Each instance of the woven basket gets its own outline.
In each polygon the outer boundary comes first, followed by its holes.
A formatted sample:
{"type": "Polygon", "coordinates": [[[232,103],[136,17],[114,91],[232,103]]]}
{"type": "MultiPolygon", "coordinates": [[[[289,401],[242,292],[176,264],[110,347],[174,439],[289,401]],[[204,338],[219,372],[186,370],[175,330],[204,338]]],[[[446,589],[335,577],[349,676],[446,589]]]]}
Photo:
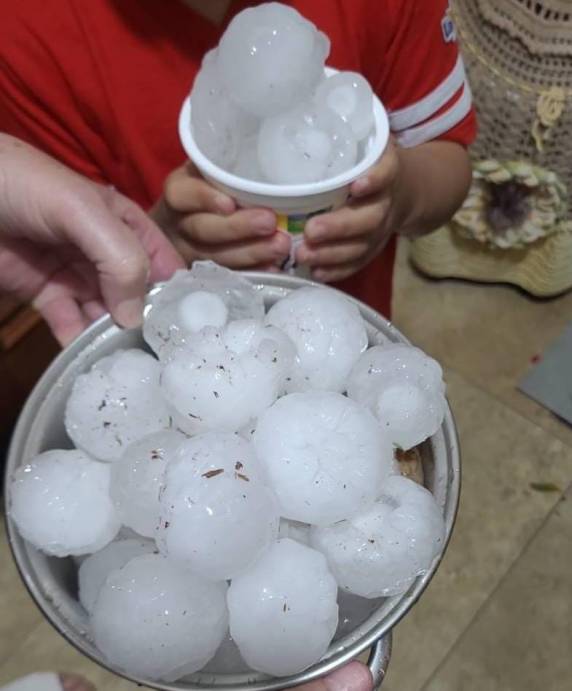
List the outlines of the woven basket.
{"type": "Polygon", "coordinates": [[[552,296],[572,287],[572,223],[568,198],[572,187],[572,166],[569,162],[569,147],[572,140],[572,0],[453,0],[451,8],[470,81],[479,122],[479,135],[471,151],[474,172],[472,188],[465,204],[446,227],[412,243],[412,261],[424,273],[437,277],[457,277],[488,282],[510,282],[537,296],[552,296]]]}

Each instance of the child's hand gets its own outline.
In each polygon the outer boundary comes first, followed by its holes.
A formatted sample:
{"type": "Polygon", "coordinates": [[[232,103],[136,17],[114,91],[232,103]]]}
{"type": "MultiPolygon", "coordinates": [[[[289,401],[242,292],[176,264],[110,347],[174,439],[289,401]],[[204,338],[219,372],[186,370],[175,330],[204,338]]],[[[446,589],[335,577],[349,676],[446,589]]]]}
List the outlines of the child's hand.
{"type": "Polygon", "coordinates": [[[372,260],[384,247],[395,230],[392,210],[400,163],[397,147],[391,141],[381,160],[361,178],[353,183],[350,190],[351,197],[347,205],[333,212],[322,214],[309,221],[304,231],[304,241],[297,251],[297,261],[312,268],[312,278],[326,282],[339,281],[356,272],[372,260]]]}
{"type": "Polygon", "coordinates": [[[269,209],[239,209],[231,198],[214,188],[203,179],[191,161],[174,171],[166,179],[163,197],[152,212],[153,217],[168,234],[188,262],[200,259],[210,259],[222,265],[236,269],[267,269],[280,266],[289,255],[290,241],[286,235],[276,230],[276,215],[269,209]]]}

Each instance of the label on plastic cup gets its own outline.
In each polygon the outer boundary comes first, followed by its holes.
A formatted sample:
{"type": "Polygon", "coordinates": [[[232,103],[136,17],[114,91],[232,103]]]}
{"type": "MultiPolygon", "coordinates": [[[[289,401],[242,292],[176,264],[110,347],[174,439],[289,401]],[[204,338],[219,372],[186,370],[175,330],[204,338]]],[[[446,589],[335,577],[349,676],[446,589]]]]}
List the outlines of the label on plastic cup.
{"type": "Polygon", "coordinates": [[[282,231],[288,233],[291,237],[291,246],[289,256],[282,266],[282,270],[295,275],[299,275],[301,271],[297,270],[296,257],[296,249],[301,244],[306,223],[315,216],[330,211],[334,207],[329,207],[307,214],[293,214],[289,215],[281,214],[277,214],[277,228],[282,231]]]}

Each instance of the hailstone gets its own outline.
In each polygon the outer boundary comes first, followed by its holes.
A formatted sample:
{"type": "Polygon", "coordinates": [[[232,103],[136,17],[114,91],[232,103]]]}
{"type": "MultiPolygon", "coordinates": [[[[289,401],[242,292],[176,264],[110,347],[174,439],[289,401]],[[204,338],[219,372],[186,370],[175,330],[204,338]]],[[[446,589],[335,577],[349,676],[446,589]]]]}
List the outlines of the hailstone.
{"type": "Polygon", "coordinates": [[[227,311],[227,320],[251,318],[258,319],[263,318],[265,311],[262,294],[247,280],[235,272],[209,261],[195,261],[190,271],[177,271],[171,279],[151,297],[150,303],[146,309],[143,330],[144,339],[161,360],[167,360],[175,350],[190,341],[194,341],[203,328],[211,326],[218,328],[224,327],[222,301],[227,311]],[[192,311],[189,310],[188,296],[194,292],[208,293],[201,300],[201,305],[191,303],[192,311]],[[205,307],[207,301],[216,306],[214,310],[205,307]]]}
{"type": "Polygon", "coordinates": [[[159,524],[159,493],[163,480],[163,475],[168,462],[182,442],[186,439],[185,435],[175,430],[167,430],[153,433],[128,446],[119,460],[112,465],[111,478],[111,496],[116,506],[123,525],[133,529],[140,535],[154,538],[159,524]]]}
{"type": "Polygon", "coordinates": [[[279,499],[281,517],[318,525],[327,525],[351,516],[378,498],[384,479],[395,469],[391,443],[384,436],[376,420],[368,409],[337,393],[325,392],[307,392],[283,397],[261,415],[254,436],[254,444],[268,483],[279,499]]]}
{"type": "Polygon", "coordinates": [[[266,316],[266,323],[277,327],[287,334],[294,343],[297,350],[297,359],[287,386],[289,391],[316,389],[345,392],[347,377],[350,371],[368,345],[368,338],[365,323],[357,307],[341,294],[327,288],[305,287],[294,291],[274,304],[266,316]]]}
{"type": "Polygon", "coordinates": [[[99,460],[110,461],[118,459],[128,445],[149,433],[169,428],[170,417],[159,390],[160,365],[152,356],[140,350],[131,349],[118,351],[100,360],[86,373],[79,376],[75,381],[65,409],[65,427],[74,444],[99,460]]]}
{"type": "Polygon", "coordinates": [[[21,535],[37,548],[50,555],[61,557],[86,554],[99,550],[115,537],[120,527],[119,518],[109,496],[110,466],[91,459],[84,452],[77,450],[52,450],[42,453],[15,471],[10,487],[9,513],[16,524],[21,535]]]}
{"type": "Polygon", "coordinates": [[[321,81],[317,88],[315,99],[318,107],[327,107],[337,114],[343,121],[347,123],[358,141],[364,139],[371,131],[374,125],[373,100],[373,92],[367,80],[360,74],[353,72],[339,72],[321,81]]]}
{"type": "Polygon", "coordinates": [[[290,539],[283,539],[274,543],[248,572],[233,579],[227,596],[230,618],[230,631],[245,660],[254,669],[274,676],[284,676],[297,673],[318,661],[326,651],[335,633],[338,621],[337,585],[327,566],[324,555],[290,539]]]}
{"type": "Polygon", "coordinates": [[[260,467],[251,444],[237,435],[212,432],[197,436],[184,442],[168,465],[165,475],[165,487],[161,494],[161,521],[157,540],[162,553],[201,576],[216,581],[232,578],[246,568],[261,555],[278,533],[278,514],[276,501],[271,490],[262,484],[260,467]]]}
{"type": "Polygon", "coordinates": [[[430,492],[413,481],[397,475],[386,480],[380,497],[375,504],[349,519],[327,527],[313,527],[311,533],[311,545],[326,555],[329,565],[340,587],[352,593],[369,598],[391,596],[405,592],[417,576],[426,573],[435,557],[442,551],[445,538],[445,528],[442,512],[430,492]]]}
{"type": "Polygon", "coordinates": [[[226,585],[208,582],[193,574],[183,571],[160,555],[144,555],[132,559],[122,568],[110,574],[101,589],[95,603],[91,619],[91,627],[96,645],[110,663],[133,675],[154,680],[174,681],[203,667],[215,653],[227,631],[228,617],[225,599],[226,585]]]}
{"type": "Polygon", "coordinates": [[[113,572],[120,569],[132,559],[139,556],[156,552],[156,546],[153,541],[140,538],[113,541],[101,550],[89,556],[83,560],[78,570],[79,598],[81,603],[87,611],[91,613],[100,590],[108,576],[113,572]]]}
{"type": "Polygon", "coordinates": [[[410,449],[435,433],[442,424],[447,405],[441,367],[436,361],[417,348],[403,344],[371,347],[361,357],[351,372],[348,382],[348,396],[369,407],[376,416],[393,443],[404,450],[410,449]]]}

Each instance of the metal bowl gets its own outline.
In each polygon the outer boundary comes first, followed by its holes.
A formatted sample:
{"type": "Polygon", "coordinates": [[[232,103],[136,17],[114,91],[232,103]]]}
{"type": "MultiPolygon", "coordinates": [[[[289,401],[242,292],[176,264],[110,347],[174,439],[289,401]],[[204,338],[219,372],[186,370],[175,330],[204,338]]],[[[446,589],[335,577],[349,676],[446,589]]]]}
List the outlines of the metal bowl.
{"type": "MultiPolygon", "coordinates": [[[[391,630],[419,598],[437,569],[453,529],[460,492],[460,462],[457,435],[451,411],[447,409],[443,425],[436,435],[422,445],[421,453],[425,482],[442,508],[446,526],[446,537],[441,554],[437,557],[428,573],[417,579],[404,595],[372,600],[345,596],[340,599],[340,625],[331,646],[321,661],[299,674],[278,679],[250,671],[241,663],[235,646],[229,639],[205,669],[176,683],[155,682],[125,674],[108,664],[89,637],[87,615],[77,600],[77,566],[73,559],[50,558],[36,550],[22,539],[8,514],[6,522],[10,545],[21,576],[31,595],[50,623],[80,651],[103,666],[137,683],[167,691],[215,688],[219,691],[273,691],[307,682],[330,672],[372,647],[369,662],[376,684],[383,679],[391,651],[391,630]]],[[[56,358],[34,389],[21,414],[12,440],[6,468],[5,507],[10,508],[9,481],[15,469],[42,451],[54,448],[71,448],[71,443],[65,432],[63,421],[65,405],[75,378],[88,369],[99,359],[121,348],[145,347],[140,330],[124,331],[115,326],[110,317],[104,317],[94,324],[56,358]]],[[[310,283],[300,278],[262,273],[245,273],[247,277],[263,295],[267,307],[293,290],[310,283]]],[[[371,345],[390,342],[407,342],[392,324],[364,304],[354,300],[366,322],[371,345]]]]}

